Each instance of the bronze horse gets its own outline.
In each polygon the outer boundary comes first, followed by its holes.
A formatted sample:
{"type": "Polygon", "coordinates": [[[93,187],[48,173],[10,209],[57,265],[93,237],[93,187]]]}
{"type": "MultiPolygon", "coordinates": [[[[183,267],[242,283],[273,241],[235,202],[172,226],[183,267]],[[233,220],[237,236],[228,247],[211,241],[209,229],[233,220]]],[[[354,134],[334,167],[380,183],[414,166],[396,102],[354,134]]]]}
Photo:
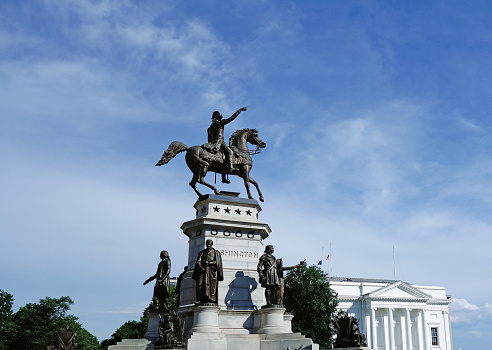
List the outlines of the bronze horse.
{"type": "Polygon", "coordinates": [[[193,177],[189,184],[200,198],[202,195],[196,188],[197,183],[203,184],[213,190],[216,195],[221,194],[218,189],[204,180],[208,171],[212,171],[217,173],[237,175],[243,179],[249,199],[253,198],[250,192],[249,183],[252,183],[256,188],[258,192],[260,201],[265,201],[256,181],[250,177],[249,173],[252,167],[252,160],[247,145],[248,142],[258,147],[257,151],[252,154],[258,153],[259,149],[266,147],[266,143],[261,140],[256,129],[242,129],[233,133],[229,141],[229,147],[234,151],[234,158],[232,159],[233,167],[232,171],[227,170],[222,152],[212,153],[208,151],[201,146],[195,146],[189,147],[178,141],[173,141],[169,146],[156,166],[160,166],[166,164],[179,153],[186,151],[185,159],[189,168],[193,173],[193,177]]]}

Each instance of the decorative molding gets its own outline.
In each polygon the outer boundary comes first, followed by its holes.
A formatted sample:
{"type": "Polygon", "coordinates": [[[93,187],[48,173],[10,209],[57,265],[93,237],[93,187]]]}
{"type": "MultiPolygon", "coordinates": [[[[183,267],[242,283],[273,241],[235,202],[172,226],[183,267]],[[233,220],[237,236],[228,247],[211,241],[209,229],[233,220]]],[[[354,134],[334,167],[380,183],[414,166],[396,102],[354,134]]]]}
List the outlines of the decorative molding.
{"type": "MultiPolygon", "coordinates": [[[[363,295],[371,299],[379,297],[383,294],[397,288],[404,291],[408,293],[415,298],[427,300],[432,299],[432,296],[402,281],[398,281],[387,286],[383,287],[371,292],[363,295]]],[[[397,300],[401,300],[406,298],[398,297],[397,300]]],[[[391,297],[381,297],[384,298],[393,298],[391,297]]]]}

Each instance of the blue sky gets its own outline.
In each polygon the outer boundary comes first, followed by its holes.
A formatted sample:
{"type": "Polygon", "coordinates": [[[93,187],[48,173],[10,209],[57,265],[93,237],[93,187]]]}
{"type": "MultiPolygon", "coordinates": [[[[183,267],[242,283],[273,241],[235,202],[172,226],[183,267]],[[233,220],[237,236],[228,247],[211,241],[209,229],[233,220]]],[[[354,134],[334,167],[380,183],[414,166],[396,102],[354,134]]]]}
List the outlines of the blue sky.
{"type": "MultiPolygon", "coordinates": [[[[350,277],[393,278],[393,247],[395,247],[397,278],[413,284],[445,286],[455,301],[451,306],[454,349],[484,349],[492,332],[491,258],[492,212],[492,126],[490,115],[492,103],[492,5],[485,1],[245,1],[226,4],[221,1],[5,1],[0,2],[0,231],[0,288],[14,295],[16,308],[44,297],[69,295],[76,301],[72,308],[85,327],[102,341],[126,320],[137,319],[151,297],[152,288],[141,283],[154,272],[161,249],[169,250],[173,263],[172,274],[178,276],[186,262],[187,240],[178,227],[194,216],[195,194],[188,185],[191,175],[181,155],[161,169],[153,166],[171,140],[193,145],[204,143],[212,111],[219,110],[227,117],[243,106],[250,107],[226,128],[226,139],[236,128],[255,127],[268,147],[254,158],[253,176],[259,183],[266,198],[260,218],[274,230],[268,240],[285,261],[316,263],[332,244],[333,275],[350,277]]],[[[220,189],[245,193],[240,179],[232,178],[232,184],[220,189]]]]}

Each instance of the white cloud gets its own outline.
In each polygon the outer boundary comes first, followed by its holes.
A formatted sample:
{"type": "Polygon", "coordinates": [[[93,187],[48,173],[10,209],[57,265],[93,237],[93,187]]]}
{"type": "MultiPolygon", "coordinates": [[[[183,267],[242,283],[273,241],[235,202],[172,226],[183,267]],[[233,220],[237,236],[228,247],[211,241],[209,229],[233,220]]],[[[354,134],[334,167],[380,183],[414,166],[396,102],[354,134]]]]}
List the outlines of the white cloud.
{"type": "MultiPolygon", "coordinates": [[[[231,96],[237,95],[237,60],[231,55],[229,46],[214,33],[210,26],[199,19],[191,17],[180,19],[173,18],[166,3],[134,6],[130,1],[103,1],[99,3],[71,1],[61,4],[55,1],[44,1],[50,17],[63,28],[63,35],[72,42],[70,50],[58,44],[57,39],[49,40],[35,32],[26,32],[21,35],[24,40],[18,40],[16,45],[27,46],[37,42],[37,54],[28,60],[4,61],[0,68],[3,82],[3,102],[7,102],[5,109],[14,113],[33,114],[46,112],[48,119],[59,114],[64,116],[75,113],[104,116],[111,115],[115,117],[135,121],[162,119],[171,116],[182,123],[198,117],[198,109],[231,109],[231,96]],[[193,98],[191,102],[179,89],[185,85],[193,98]],[[184,105],[188,111],[180,115],[184,105]]],[[[12,45],[12,41],[1,40],[10,37],[12,33],[0,33],[0,44],[12,45]]]]}
{"type": "MultiPolygon", "coordinates": [[[[456,325],[465,324],[474,324],[478,322],[482,322],[485,320],[492,320],[492,304],[486,303],[482,306],[480,306],[470,303],[465,299],[453,298],[450,307],[450,312],[452,323],[456,325]]],[[[469,333],[475,336],[479,336],[481,335],[480,331],[475,333],[469,333]]]]}
{"type": "Polygon", "coordinates": [[[420,175],[416,164],[420,163],[417,151],[424,108],[418,105],[402,101],[394,101],[370,110],[343,110],[342,117],[338,111],[330,111],[316,119],[310,126],[311,132],[305,136],[305,147],[302,153],[302,178],[307,176],[312,187],[317,189],[317,193],[324,193],[348,187],[352,189],[351,195],[356,191],[358,204],[363,212],[368,215],[381,215],[398,203],[406,195],[414,193],[417,188],[415,182],[410,182],[420,175]]]}
{"type": "Polygon", "coordinates": [[[36,63],[20,62],[3,62],[0,66],[0,74],[5,80],[0,89],[1,93],[1,99],[5,118],[17,119],[22,118],[25,124],[28,118],[39,118],[45,121],[52,120],[59,120],[72,121],[73,125],[82,124],[80,119],[100,123],[112,119],[120,119],[149,117],[152,113],[144,101],[137,99],[125,85],[124,81],[104,70],[100,66],[87,62],[49,61],[36,63]],[[104,119],[99,118],[104,114],[104,119]]]}
{"type": "Polygon", "coordinates": [[[458,117],[457,120],[462,127],[469,130],[481,130],[483,129],[474,122],[472,120],[461,117],[458,117]]]}
{"type": "Polygon", "coordinates": [[[482,332],[474,330],[475,331],[470,331],[467,333],[475,337],[480,337],[482,336],[482,332]]]}
{"type": "Polygon", "coordinates": [[[479,309],[478,305],[470,304],[467,300],[463,299],[458,299],[456,298],[452,300],[452,302],[451,307],[453,311],[466,310],[470,310],[474,311],[479,309]]]}

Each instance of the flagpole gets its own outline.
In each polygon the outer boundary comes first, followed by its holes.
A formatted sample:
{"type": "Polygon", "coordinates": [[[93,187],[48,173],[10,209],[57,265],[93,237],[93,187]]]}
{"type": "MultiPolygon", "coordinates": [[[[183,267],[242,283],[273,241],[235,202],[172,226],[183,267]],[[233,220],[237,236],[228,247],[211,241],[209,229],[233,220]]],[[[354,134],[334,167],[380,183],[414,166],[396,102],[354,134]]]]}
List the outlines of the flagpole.
{"type": "Polygon", "coordinates": [[[394,280],[396,280],[396,268],[395,253],[395,248],[393,245],[393,254],[394,270],[394,280]]]}
{"type": "Polygon", "coordinates": [[[324,275],[325,273],[323,261],[324,257],[323,259],[324,255],[324,246],[322,246],[322,257],[321,262],[323,274],[324,275]]]}
{"type": "Polygon", "coordinates": [[[329,258],[330,262],[330,277],[333,277],[332,270],[332,248],[331,248],[332,246],[330,241],[330,260],[329,258]]]}

